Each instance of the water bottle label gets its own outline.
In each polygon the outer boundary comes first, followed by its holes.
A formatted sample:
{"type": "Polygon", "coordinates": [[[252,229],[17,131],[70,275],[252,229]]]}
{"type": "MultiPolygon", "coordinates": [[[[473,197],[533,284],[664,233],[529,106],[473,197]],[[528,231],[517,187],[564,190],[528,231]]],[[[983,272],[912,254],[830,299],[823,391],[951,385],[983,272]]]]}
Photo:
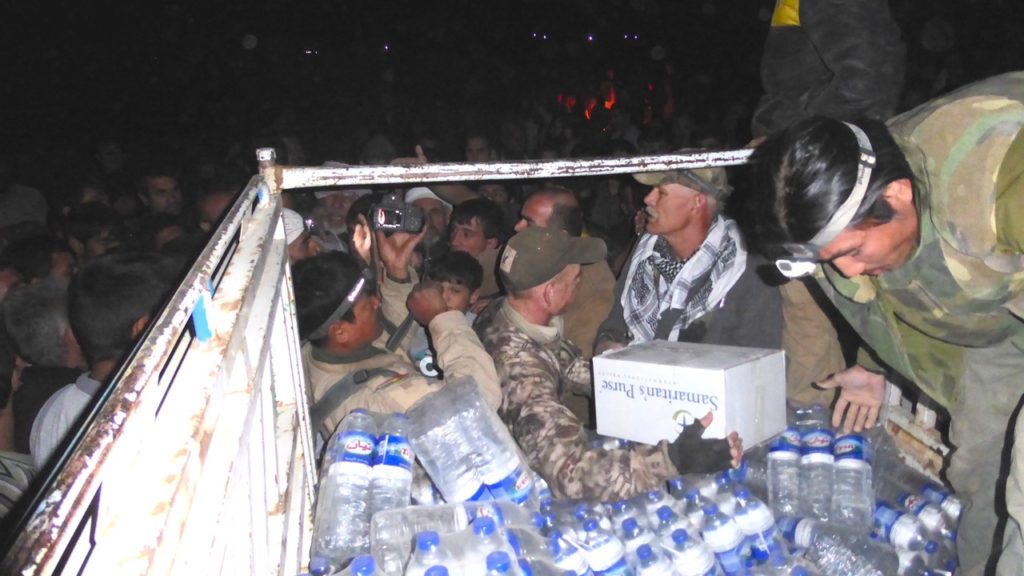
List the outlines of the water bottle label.
{"type": "Polygon", "coordinates": [[[801,436],[801,448],[802,462],[807,463],[833,463],[832,445],[834,434],[831,430],[821,429],[810,429],[801,436]]]}
{"type": "Polygon", "coordinates": [[[344,433],[339,439],[332,468],[334,464],[343,463],[351,463],[368,467],[372,465],[372,461],[373,453],[376,443],[375,439],[369,434],[361,431],[349,430],[344,433]]]}
{"type": "MultiPolygon", "coordinates": [[[[600,569],[594,569],[595,576],[632,576],[633,573],[625,558],[620,556],[616,562],[606,568],[600,569]]],[[[593,568],[593,561],[591,565],[593,568]]]]}
{"type": "MultiPolygon", "coordinates": [[[[505,523],[503,514],[499,507],[492,504],[486,505],[469,505],[465,506],[465,511],[467,515],[468,522],[471,523],[478,518],[489,517],[493,519],[498,526],[504,525],[505,523]]],[[[508,537],[511,539],[511,535],[508,537]]]]}
{"type": "Polygon", "coordinates": [[[920,514],[922,510],[929,502],[923,495],[913,494],[906,491],[897,498],[898,503],[911,512],[915,514],[920,514]]]}
{"type": "Polygon", "coordinates": [[[401,468],[411,472],[414,458],[414,453],[408,441],[405,437],[398,435],[382,435],[375,451],[373,462],[373,466],[388,466],[401,468]]]}
{"type": "Polygon", "coordinates": [[[802,519],[796,522],[792,541],[794,545],[801,548],[805,548],[809,547],[813,538],[816,525],[816,521],[812,519],[802,519]]]}
{"type": "Polygon", "coordinates": [[[738,549],[733,549],[722,552],[715,553],[725,575],[746,574],[746,565],[738,549]]]}
{"type": "Polygon", "coordinates": [[[521,466],[517,466],[513,472],[498,482],[493,484],[488,484],[488,488],[494,500],[508,500],[519,504],[523,504],[528,500],[533,488],[533,481],[531,476],[528,472],[524,472],[521,466]]]}
{"type": "Polygon", "coordinates": [[[739,528],[732,520],[721,524],[713,529],[705,530],[703,536],[706,543],[716,554],[720,551],[734,549],[740,545],[743,541],[744,537],[739,528]]]}
{"type": "Polygon", "coordinates": [[[869,443],[861,436],[856,434],[845,435],[835,439],[833,446],[833,453],[835,460],[837,466],[856,466],[862,463],[870,463],[873,457],[869,443]]]}
{"type": "Polygon", "coordinates": [[[774,452],[778,451],[785,452],[792,452],[799,453],[801,444],[801,439],[799,431],[794,428],[787,428],[770,444],[769,451],[774,452]]]}

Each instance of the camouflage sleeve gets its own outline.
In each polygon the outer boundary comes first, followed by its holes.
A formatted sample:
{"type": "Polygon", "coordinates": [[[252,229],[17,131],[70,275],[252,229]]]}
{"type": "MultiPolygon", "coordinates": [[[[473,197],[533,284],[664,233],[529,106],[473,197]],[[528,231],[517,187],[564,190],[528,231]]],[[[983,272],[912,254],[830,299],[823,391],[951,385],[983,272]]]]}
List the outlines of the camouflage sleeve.
{"type": "Polygon", "coordinates": [[[562,395],[568,394],[581,395],[593,398],[592,375],[591,362],[573,342],[562,339],[559,350],[559,365],[564,367],[563,372],[567,386],[562,395]]]}
{"type": "Polygon", "coordinates": [[[493,360],[484,348],[478,337],[468,323],[463,313],[452,310],[438,315],[430,322],[429,329],[437,354],[437,361],[447,378],[470,377],[475,381],[488,405],[495,409],[499,407],[501,399],[501,389],[493,360]]]}
{"type": "Polygon", "coordinates": [[[497,360],[498,374],[505,386],[501,415],[512,431],[514,437],[527,456],[531,467],[545,479],[556,497],[606,501],[622,499],[658,486],[677,473],[667,454],[667,444],[663,442],[657,446],[636,446],[630,449],[610,450],[591,448],[586,440],[582,425],[569,409],[558,401],[557,392],[558,375],[553,365],[518,348],[515,354],[506,355],[507,361],[497,360]]]}

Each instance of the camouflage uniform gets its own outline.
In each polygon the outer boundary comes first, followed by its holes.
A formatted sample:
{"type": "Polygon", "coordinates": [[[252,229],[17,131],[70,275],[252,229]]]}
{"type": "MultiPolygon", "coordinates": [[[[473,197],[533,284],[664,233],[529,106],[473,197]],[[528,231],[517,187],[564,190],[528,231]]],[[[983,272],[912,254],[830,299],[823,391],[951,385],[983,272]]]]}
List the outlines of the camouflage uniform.
{"type": "Polygon", "coordinates": [[[602,501],[618,500],[658,486],[678,473],[668,457],[666,441],[654,446],[635,446],[629,449],[608,450],[591,448],[581,423],[562,402],[568,393],[590,389],[591,374],[590,365],[575,345],[561,336],[560,318],[555,320],[554,325],[545,327],[530,324],[502,298],[490,305],[477,320],[475,327],[485,347],[493,358],[502,385],[502,398],[499,414],[526,455],[531,467],[545,479],[556,497],[579,498],[602,501]]]}
{"type": "MultiPolygon", "coordinates": [[[[932,398],[951,411],[951,442],[958,447],[947,474],[954,487],[974,501],[964,514],[958,534],[962,566],[969,571],[985,561],[995,528],[994,501],[1001,454],[999,450],[1024,386],[1024,368],[1024,131],[1024,73],[1012,73],[978,82],[890,120],[889,127],[915,174],[920,244],[906,265],[876,277],[845,278],[830,266],[818,266],[816,280],[882,363],[913,381],[932,398]]],[[[1018,523],[1011,520],[1007,526],[1008,546],[1022,550],[1018,523]]],[[[1022,462],[1016,461],[1009,480],[1019,486],[1022,462]]],[[[862,353],[861,364],[872,366],[873,359],[862,353]]]]}

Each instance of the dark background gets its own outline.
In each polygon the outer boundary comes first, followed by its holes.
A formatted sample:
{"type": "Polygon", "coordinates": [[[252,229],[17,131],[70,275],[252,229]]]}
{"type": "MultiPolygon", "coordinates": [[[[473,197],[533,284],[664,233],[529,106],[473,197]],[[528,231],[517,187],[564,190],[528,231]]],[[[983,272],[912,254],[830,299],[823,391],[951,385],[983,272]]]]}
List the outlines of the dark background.
{"type": "MultiPolygon", "coordinates": [[[[469,125],[496,125],[504,114],[527,114],[533,106],[553,105],[559,95],[584,101],[600,91],[611,70],[620,104],[642,115],[643,108],[660,110],[669,86],[678,106],[715,119],[749,112],[760,94],[758,64],[773,2],[716,0],[526,0],[517,2],[284,0],[184,1],[170,2],[8,2],[3,9],[1,42],[5,72],[0,87],[0,129],[3,153],[18,169],[20,180],[46,188],[53,177],[90,154],[98,139],[118,140],[129,153],[171,154],[175,159],[224,154],[229,146],[244,149],[285,133],[301,135],[310,160],[351,159],[357,146],[376,129],[388,132],[404,155],[414,137],[429,131],[453,143],[469,125]]],[[[909,46],[906,107],[971,80],[1024,66],[1024,2],[1013,0],[891,0],[891,8],[909,46]]]]}

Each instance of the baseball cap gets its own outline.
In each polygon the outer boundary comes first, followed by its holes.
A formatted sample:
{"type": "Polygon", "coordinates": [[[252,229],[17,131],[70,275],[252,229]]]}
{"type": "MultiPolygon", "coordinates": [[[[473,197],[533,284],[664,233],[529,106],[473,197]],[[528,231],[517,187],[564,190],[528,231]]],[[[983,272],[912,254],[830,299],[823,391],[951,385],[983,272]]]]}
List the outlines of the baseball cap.
{"type": "MultiPolygon", "coordinates": [[[[727,200],[732,190],[728,183],[725,167],[705,167],[699,168],[674,170],[633,174],[633,178],[640,183],[649,186],[655,186],[672,183],[677,183],[702,192],[720,201],[727,200]]],[[[681,150],[676,153],[683,153],[694,152],[694,150],[681,150]]]]}
{"type": "Polygon", "coordinates": [[[344,194],[353,195],[357,198],[373,193],[371,189],[338,188],[337,189],[325,190],[319,190],[314,192],[314,195],[318,200],[335,194],[344,194]]]}
{"type": "Polygon", "coordinates": [[[590,264],[606,258],[607,250],[603,240],[596,238],[581,238],[570,236],[563,231],[531,226],[512,236],[501,254],[499,269],[503,281],[508,289],[515,291],[524,290],[543,284],[558,274],[567,266],[573,264],[590,264]]]}
{"type": "Polygon", "coordinates": [[[433,199],[442,202],[446,208],[451,209],[453,205],[436,195],[430,188],[424,187],[413,187],[407,191],[404,198],[405,202],[410,204],[420,199],[433,199]]]}

